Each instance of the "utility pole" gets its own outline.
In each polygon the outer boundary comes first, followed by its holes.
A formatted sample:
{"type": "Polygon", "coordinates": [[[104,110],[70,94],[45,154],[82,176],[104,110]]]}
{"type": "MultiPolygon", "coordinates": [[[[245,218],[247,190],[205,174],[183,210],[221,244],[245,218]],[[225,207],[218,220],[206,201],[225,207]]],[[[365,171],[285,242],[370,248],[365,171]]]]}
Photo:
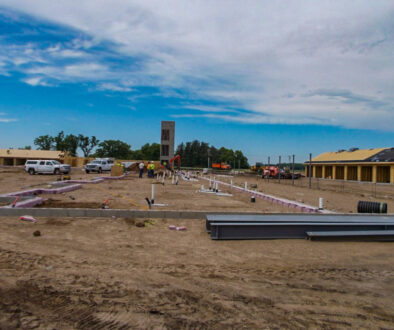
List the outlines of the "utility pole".
{"type": "Polygon", "coordinates": [[[281,175],[280,172],[281,160],[281,156],[279,156],[279,163],[278,167],[279,169],[278,182],[280,185],[280,179],[281,175]]]}
{"type": "Polygon", "coordinates": [[[312,158],[312,153],[310,153],[309,156],[309,174],[308,172],[309,176],[309,189],[313,188],[312,187],[312,164],[311,166],[312,158]]]}
{"type": "Polygon", "coordinates": [[[294,187],[294,174],[295,160],[295,156],[293,153],[292,158],[292,184],[294,187]]]}

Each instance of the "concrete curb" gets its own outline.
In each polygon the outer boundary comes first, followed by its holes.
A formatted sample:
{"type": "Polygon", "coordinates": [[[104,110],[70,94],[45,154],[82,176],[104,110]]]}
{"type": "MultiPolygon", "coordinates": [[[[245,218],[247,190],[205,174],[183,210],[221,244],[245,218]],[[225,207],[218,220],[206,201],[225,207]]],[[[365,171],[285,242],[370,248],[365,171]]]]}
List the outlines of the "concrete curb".
{"type": "Polygon", "coordinates": [[[201,211],[172,211],[168,210],[154,211],[129,210],[117,209],[88,209],[66,208],[0,208],[0,216],[6,216],[10,217],[27,215],[38,217],[99,217],[106,218],[114,216],[118,217],[137,218],[151,218],[174,219],[206,219],[207,214],[230,214],[234,215],[245,214],[261,214],[263,213],[247,212],[223,212],[201,211]]]}

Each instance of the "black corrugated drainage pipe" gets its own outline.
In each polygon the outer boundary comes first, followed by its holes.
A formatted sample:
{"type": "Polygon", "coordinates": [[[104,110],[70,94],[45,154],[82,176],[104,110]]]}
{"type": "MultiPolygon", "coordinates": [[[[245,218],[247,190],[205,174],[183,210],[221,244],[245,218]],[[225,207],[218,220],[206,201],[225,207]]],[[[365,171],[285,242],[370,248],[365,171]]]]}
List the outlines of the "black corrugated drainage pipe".
{"type": "Polygon", "coordinates": [[[357,206],[358,213],[387,213],[387,203],[383,203],[364,201],[359,201],[358,204],[358,208],[357,206]]]}

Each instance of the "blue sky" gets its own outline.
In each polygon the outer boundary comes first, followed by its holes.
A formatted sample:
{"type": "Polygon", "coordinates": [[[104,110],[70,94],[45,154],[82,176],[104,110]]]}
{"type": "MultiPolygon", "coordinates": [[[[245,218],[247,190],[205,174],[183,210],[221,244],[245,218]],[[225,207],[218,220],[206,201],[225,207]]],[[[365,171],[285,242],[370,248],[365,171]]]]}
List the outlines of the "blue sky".
{"type": "Polygon", "coordinates": [[[34,2],[22,0],[0,0],[0,148],[32,145],[35,137],[63,130],[67,133],[93,135],[100,139],[121,139],[136,149],[146,142],[160,142],[160,120],[176,120],[176,144],[197,139],[219,146],[243,150],[251,162],[295,154],[298,161],[306,160],[310,151],[314,154],[353,147],[364,148],[394,146],[394,3],[390,1],[320,1],[287,1],[285,7],[282,2],[262,1],[198,1],[192,2],[170,1],[86,1],[82,2],[38,0],[34,2]]]}

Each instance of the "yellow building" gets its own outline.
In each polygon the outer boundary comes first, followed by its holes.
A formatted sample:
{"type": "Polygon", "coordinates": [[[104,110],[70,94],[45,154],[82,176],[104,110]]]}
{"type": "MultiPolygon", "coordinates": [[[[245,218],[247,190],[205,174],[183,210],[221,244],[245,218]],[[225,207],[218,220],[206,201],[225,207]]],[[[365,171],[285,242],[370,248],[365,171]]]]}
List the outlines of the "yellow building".
{"type": "MultiPolygon", "coordinates": [[[[335,152],[326,152],[312,159],[312,177],[319,178],[342,180],[347,180],[384,183],[394,183],[394,148],[385,148],[365,149],[361,150],[356,148],[353,148],[346,151],[342,150],[335,152]]],[[[306,168],[306,176],[309,176],[309,162],[305,162],[306,168]]]]}

